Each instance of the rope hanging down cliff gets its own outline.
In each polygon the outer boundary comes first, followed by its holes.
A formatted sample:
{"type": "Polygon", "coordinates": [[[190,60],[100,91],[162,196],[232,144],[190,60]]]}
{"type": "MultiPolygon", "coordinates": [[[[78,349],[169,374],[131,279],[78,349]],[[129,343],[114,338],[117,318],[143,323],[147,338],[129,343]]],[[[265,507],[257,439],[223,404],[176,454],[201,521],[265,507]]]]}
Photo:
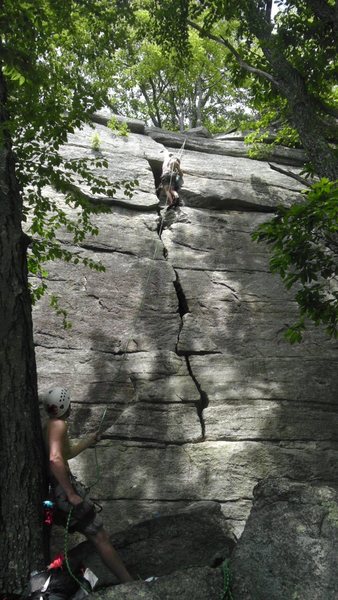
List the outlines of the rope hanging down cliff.
{"type": "MultiPolygon", "coordinates": [[[[72,507],[68,515],[65,530],[64,548],[65,562],[69,573],[74,580],[82,587],[81,583],[72,570],[68,558],[68,536],[73,515],[76,511],[77,507],[72,507]]],[[[173,155],[168,153],[169,160],[168,163],[170,168],[168,186],[171,191],[173,180],[176,175],[183,177],[180,168],[177,174],[175,170],[180,163],[185,143],[185,140],[177,157],[172,160],[173,155]]],[[[101,475],[96,446],[94,446],[94,453],[96,476],[95,481],[87,488],[83,497],[83,506],[91,489],[100,481],[101,475]]],[[[171,199],[167,194],[167,202],[164,210],[161,215],[159,231],[159,238],[161,238],[165,215],[168,209],[172,204],[171,199]]],[[[118,370],[114,378],[115,381],[120,373],[123,362],[127,355],[129,344],[133,336],[130,334],[122,354],[122,358],[120,362],[118,370]]],[[[160,244],[156,243],[152,260],[147,276],[146,281],[145,290],[147,290],[151,274],[159,245],[160,244]]],[[[107,403],[102,414],[96,436],[100,436],[108,408],[111,403],[107,403]]],[[[142,309],[146,300],[146,292],[139,307],[139,313],[142,309]]],[[[60,400],[64,409],[64,397],[67,391],[63,389],[63,397],[61,393],[60,400]]],[[[50,504],[49,500],[44,503],[50,504]]],[[[47,524],[52,524],[51,521],[47,524]]]]}
{"type": "MultiPolygon", "coordinates": [[[[139,314],[144,306],[147,296],[147,291],[151,273],[152,273],[154,261],[156,260],[159,245],[155,243],[154,253],[153,255],[151,264],[147,274],[145,286],[145,293],[139,307],[139,314]]],[[[121,371],[123,362],[127,356],[128,350],[129,345],[132,339],[132,335],[131,333],[127,339],[126,346],[122,352],[122,356],[120,364],[117,372],[114,378],[112,384],[117,379],[121,371]]],[[[161,215],[158,233],[160,240],[162,234],[164,223],[165,216],[167,211],[170,207],[167,196],[167,201],[163,211],[161,215]]],[[[107,403],[104,410],[100,423],[98,432],[102,431],[103,424],[106,416],[107,410],[110,404],[111,403],[107,403]]],[[[182,158],[186,141],[186,137],[183,143],[177,154],[176,158],[180,163],[182,158]]],[[[170,178],[169,183],[171,183],[173,179],[175,173],[174,168],[174,161],[172,160],[170,168],[170,178]]],[[[93,487],[99,480],[98,478],[91,487],[93,487]]],[[[173,156],[172,152],[168,154],[173,156]]],[[[96,455],[96,446],[95,448],[95,457],[96,455]]]]}

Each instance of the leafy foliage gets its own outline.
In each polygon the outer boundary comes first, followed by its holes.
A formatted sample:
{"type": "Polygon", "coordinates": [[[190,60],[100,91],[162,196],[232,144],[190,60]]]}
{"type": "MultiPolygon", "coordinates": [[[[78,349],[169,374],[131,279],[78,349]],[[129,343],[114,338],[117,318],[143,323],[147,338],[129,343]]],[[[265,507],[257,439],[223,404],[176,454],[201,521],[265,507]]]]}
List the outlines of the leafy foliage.
{"type": "Polygon", "coordinates": [[[305,326],[305,319],[309,317],[316,325],[323,324],[329,336],[338,337],[338,185],[323,179],[305,192],[306,199],[304,203],[295,205],[290,208],[279,207],[276,216],[270,221],[261,225],[253,235],[253,240],[266,242],[273,247],[270,265],[271,271],[280,275],[287,289],[295,286],[296,290],[295,299],[299,306],[300,319],[287,330],[286,337],[292,343],[301,341],[305,326]]]}
{"type": "MultiPolygon", "coordinates": [[[[28,269],[41,282],[32,288],[32,300],[36,300],[45,292],[47,272],[43,264],[50,260],[61,259],[76,264],[80,262],[91,268],[104,270],[101,264],[83,257],[80,253],[71,253],[57,238],[61,228],[71,235],[75,244],[80,244],[87,235],[95,235],[99,232],[91,219],[91,215],[108,210],[106,205],[92,202],[92,196],[113,197],[117,189],[124,188],[129,196],[136,182],[109,182],[103,173],[108,164],[103,157],[97,156],[80,159],[67,159],[63,151],[67,136],[84,122],[90,122],[90,115],[107,101],[107,85],[104,75],[115,49],[125,43],[124,28],[132,17],[129,3],[123,0],[112,2],[105,0],[58,2],[51,0],[4,0],[1,23],[3,33],[0,49],[0,59],[8,90],[7,106],[9,119],[1,125],[1,132],[10,131],[16,162],[16,173],[24,200],[23,219],[27,221],[28,232],[32,237],[28,255],[28,269]],[[57,197],[47,191],[52,187],[60,193],[57,197]],[[78,212],[75,219],[70,216],[70,207],[78,212]],[[81,192],[81,188],[89,191],[81,192]]],[[[65,317],[56,299],[52,297],[51,303],[60,315],[65,317]]],[[[93,149],[98,151],[99,139],[94,137],[93,149]]]]}
{"type": "MultiPolygon", "coordinates": [[[[247,102],[247,92],[232,85],[228,65],[229,55],[212,40],[200,38],[196,31],[190,31],[188,38],[190,51],[184,60],[180,60],[180,53],[174,44],[167,44],[164,49],[156,40],[160,35],[160,28],[150,9],[151,1],[143,2],[141,9],[135,1],[135,19],[126,33],[129,41],[128,48],[122,48],[115,55],[110,72],[106,76],[111,79],[112,93],[110,103],[113,111],[146,120],[158,127],[182,131],[188,127],[205,126],[216,132],[235,126],[244,115],[247,102]]],[[[166,26],[171,27],[171,22],[166,26]]]]}
{"type": "Polygon", "coordinates": [[[275,147],[281,145],[293,148],[297,148],[301,147],[300,139],[297,132],[283,116],[286,106],[286,102],[279,98],[271,105],[261,103],[260,113],[256,112],[255,119],[249,116],[242,120],[240,126],[243,131],[250,131],[245,137],[245,143],[249,146],[248,155],[252,158],[257,159],[270,157],[275,147]]]}
{"type": "Polygon", "coordinates": [[[91,146],[92,150],[97,151],[101,150],[100,149],[101,143],[101,139],[98,133],[96,132],[95,132],[92,137],[91,140],[91,146]]]}
{"type": "MultiPolygon", "coordinates": [[[[97,231],[91,220],[91,214],[107,208],[91,202],[92,195],[112,196],[117,188],[124,187],[124,194],[132,194],[133,184],[125,182],[108,183],[100,170],[105,168],[104,158],[97,154],[88,161],[65,159],[61,151],[68,134],[90,118],[92,112],[108,101],[118,109],[132,110],[136,116],[150,115],[154,124],[182,129],[187,126],[206,125],[214,131],[239,121],[240,116],[228,118],[238,89],[249,90],[240,100],[260,116],[249,139],[252,153],[266,154],[273,144],[281,143],[296,146],[305,141],[312,157],[307,169],[313,175],[328,171],[334,174],[337,161],[330,145],[336,138],[335,40],[336,26],[333,1],[283,0],[273,21],[270,0],[209,1],[155,0],[75,0],[57,3],[52,0],[4,0],[0,21],[3,33],[0,46],[0,61],[7,81],[9,120],[0,126],[11,132],[17,163],[17,171],[25,202],[24,216],[29,220],[33,240],[29,260],[31,271],[41,279],[34,296],[39,297],[45,289],[46,272],[43,265],[46,260],[60,258],[75,262],[83,260],[79,253],[72,255],[56,238],[61,227],[80,245],[86,234],[94,235],[97,231]],[[311,115],[312,137],[308,136],[309,127],[295,117],[294,95],[299,92],[311,115]],[[64,204],[51,200],[45,191],[50,185],[64,195],[64,204]],[[69,216],[68,206],[78,209],[78,218],[75,222],[69,216]],[[88,194],[80,193],[80,187],[88,189],[88,194]]],[[[295,284],[310,286],[312,293],[299,297],[311,318],[310,302],[323,304],[323,317],[318,320],[330,326],[327,313],[328,299],[315,290],[315,281],[304,283],[295,279],[295,284]]],[[[299,245],[303,244],[303,221],[290,213],[289,219],[284,215],[285,236],[296,241],[296,232],[299,227],[299,245]]],[[[286,271],[299,268],[297,252],[281,245],[280,254],[285,250],[286,271]]],[[[312,264],[312,274],[318,268],[318,284],[322,285],[321,259],[317,257],[312,264]]],[[[325,257],[326,238],[323,232],[322,251],[325,257]]],[[[89,267],[101,269],[100,265],[90,262],[89,267]]],[[[323,228],[328,227],[322,211],[323,228]]],[[[99,145],[96,140],[93,148],[96,153],[99,145]]],[[[322,231],[318,220],[317,231],[322,231]]]]}
{"type": "Polygon", "coordinates": [[[115,132],[122,137],[124,137],[128,136],[129,130],[128,124],[125,122],[121,122],[116,118],[118,117],[112,117],[108,122],[107,124],[109,129],[110,129],[114,132],[115,132]]]}
{"type": "MultiPolygon", "coordinates": [[[[338,114],[336,81],[335,76],[336,58],[337,21],[332,1],[288,0],[278,3],[279,9],[273,19],[271,0],[241,0],[237,2],[212,0],[194,0],[182,3],[189,9],[187,21],[173,25],[168,6],[153,0],[155,17],[164,24],[158,36],[165,49],[170,38],[174,47],[176,34],[181,26],[185,32],[187,23],[199,32],[200,37],[215,40],[223,49],[224,55],[231,55],[227,62],[233,84],[251,89],[252,109],[263,114],[266,122],[266,115],[270,113],[277,129],[281,129],[278,139],[298,143],[296,131],[318,175],[336,179],[338,171],[338,160],[331,148],[330,143],[338,138],[338,132],[335,120],[338,114]],[[171,24],[173,29],[165,27],[166,22],[171,24]]],[[[177,9],[182,0],[173,0],[170,5],[175,5],[177,9]]],[[[180,16],[183,20],[185,13],[181,10],[180,16]]],[[[183,47],[181,42],[177,47],[178,51],[183,47]]],[[[188,33],[185,44],[189,46],[188,33]]],[[[264,134],[268,127],[265,121],[264,134]]]]}

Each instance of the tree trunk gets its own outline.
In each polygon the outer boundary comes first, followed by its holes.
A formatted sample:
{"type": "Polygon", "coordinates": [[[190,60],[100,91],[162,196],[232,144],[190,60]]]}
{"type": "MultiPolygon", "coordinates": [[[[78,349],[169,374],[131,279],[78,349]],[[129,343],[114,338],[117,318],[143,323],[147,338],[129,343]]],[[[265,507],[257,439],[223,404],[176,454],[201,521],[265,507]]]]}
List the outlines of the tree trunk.
{"type": "Polygon", "coordinates": [[[179,97],[179,129],[181,133],[183,133],[185,128],[185,113],[184,104],[181,97],[180,99],[179,97]]]}
{"type": "Polygon", "coordinates": [[[326,177],[331,180],[338,180],[338,161],[325,136],[322,123],[318,115],[315,101],[309,94],[305,82],[300,73],[285,57],[278,43],[278,38],[273,32],[270,22],[264,18],[255,1],[251,0],[247,5],[247,20],[254,35],[260,40],[262,50],[272,69],[274,76],[274,83],[281,94],[287,99],[291,122],[298,132],[304,149],[316,172],[321,177],[326,177]]]}
{"type": "Polygon", "coordinates": [[[326,177],[331,180],[338,180],[338,161],[329,144],[325,137],[322,124],[317,114],[315,102],[309,95],[304,82],[299,72],[278,52],[275,51],[271,46],[263,46],[263,51],[275,74],[279,91],[287,99],[290,116],[290,120],[295,128],[298,132],[304,149],[316,172],[321,177],[326,177]]]}
{"type": "Polygon", "coordinates": [[[338,161],[323,134],[323,129],[316,114],[311,101],[307,98],[301,96],[295,99],[293,98],[289,99],[289,105],[292,112],[292,121],[295,128],[298,132],[305,151],[315,169],[316,173],[321,177],[325,177],[333,181],[338,179],[338,161]]]}
{"type": "Polygon", "coordinates": [[[202,109],[204,108],[203,97],[202,84],[200,76],[197,81],[196,88],[196,127],[198,127],[202,126],[202,109]]]}
{"type": "MultiPolygon", "coordinates": [[[[261,48],[271,68],[272,73],[252,66],[245,61],[240,54],[228,40],[214,35],[188,19],[188,24],[198,31],[202,37],[206,36],[229,49],[235,57],[241,67],[253,74],[268,80],[288,102],[289,120],[298,132],[305,151],[315,170],[317,175],[333,180],[338,179],[338,160],[325,136],[325,128],[320,117],[317,112],[318,102],[309,94],[301,74],[287,59],[283,53],[282,47],[278,42],[278,35],[273,33],[273,28],[270,22],[271,1],[267,0],[264,11],[263,3],[259,4],[254,0],[247,0],[243,5],[246,23],[252,35],[256,36],[260,42],[261,48]]],[[[307,0],[311,7],[315,5],[314,0],[307,0]]],[[[330,10],[329,17],[333,22],[332,11],[330,10]]],[[[321,16],[318,8],[317,17],[321,16]]],[[[336,19],[333,24],[336,28],[336,19]]],[[[224,17],[228,16],[224,12],[224,17]]]]}
{"type": "Polygon", "coordinates": [[[144,85],[140,85],[140,89],[146,102],[149,114],[150,117],[154,126],[157,127],[161,128],[163,126],[162,125],[158,109],[157,110],[155,98],[153,98],[153,104],[144,85]],[[156,114],[153,110],[153,106],[155,106],[156,114]]]}
{"type": "Polygon", "coordinates": [[[1,129],[0,152],[0,359],[0,489],[1,496],[0,515],[0,593],[20,593],[26,584],[30,571],[41,568],[46,562],[42,502],[45,491],[45,465],[38,403],[35,358],[33,340],[30,297],[28,287],[26,255],[27,243],[21,227],[22,203],[15,174],[15,167],[9,134],[6,130],[6,93],[5,82],[0,68],[0,125],[1,129]]]}

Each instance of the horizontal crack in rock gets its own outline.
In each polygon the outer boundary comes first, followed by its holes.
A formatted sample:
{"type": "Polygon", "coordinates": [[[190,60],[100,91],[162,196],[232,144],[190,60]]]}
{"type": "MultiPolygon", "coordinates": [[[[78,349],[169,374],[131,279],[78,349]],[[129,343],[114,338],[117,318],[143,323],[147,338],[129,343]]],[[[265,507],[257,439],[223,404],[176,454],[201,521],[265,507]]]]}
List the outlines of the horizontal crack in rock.
{"type": "Polygon", "coordinates": [[[131,251],[123,250],[119,250],[114,248],[98,246],[90,244],[91,243],[87,243],[83,244],[79,244],[81,248],[99,253],[105,253],[110,254],[114,253],[133,256],[139,258],[140,258],[139,255],[131,251]]]}

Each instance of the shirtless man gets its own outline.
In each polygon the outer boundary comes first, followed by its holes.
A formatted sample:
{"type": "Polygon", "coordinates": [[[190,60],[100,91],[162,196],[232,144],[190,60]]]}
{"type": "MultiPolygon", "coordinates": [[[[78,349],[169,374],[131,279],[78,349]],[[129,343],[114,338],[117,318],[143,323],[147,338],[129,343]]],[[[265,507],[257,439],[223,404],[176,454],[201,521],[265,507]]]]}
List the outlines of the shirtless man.
{"type": "Polygon", "coordinates": [[[78,455],[87,448],[96,444],[100,437],[98,432],[74,444],[69,440],[67,419],[71,411],[70,396],[66,388],[53,388],[44,395],[43,400],[45,409],[49,417],[45,430],[45,436],[49,460],[49,473],[56,509],[55,517],[65,525],[69,525],[69,531],[80,531],[92,542],[106,565],[119,579],[122,583],[133,581],[118,554],[111,544],[108,534],[103,527],[103,523],[96,513],[93,502],[87,496],[86,490],[82,484],[76,480],[72,474],[68,465],[68,460],[78,455]],[[68,515],[72,509],[72,514],[68,521],[68,515]]]}

